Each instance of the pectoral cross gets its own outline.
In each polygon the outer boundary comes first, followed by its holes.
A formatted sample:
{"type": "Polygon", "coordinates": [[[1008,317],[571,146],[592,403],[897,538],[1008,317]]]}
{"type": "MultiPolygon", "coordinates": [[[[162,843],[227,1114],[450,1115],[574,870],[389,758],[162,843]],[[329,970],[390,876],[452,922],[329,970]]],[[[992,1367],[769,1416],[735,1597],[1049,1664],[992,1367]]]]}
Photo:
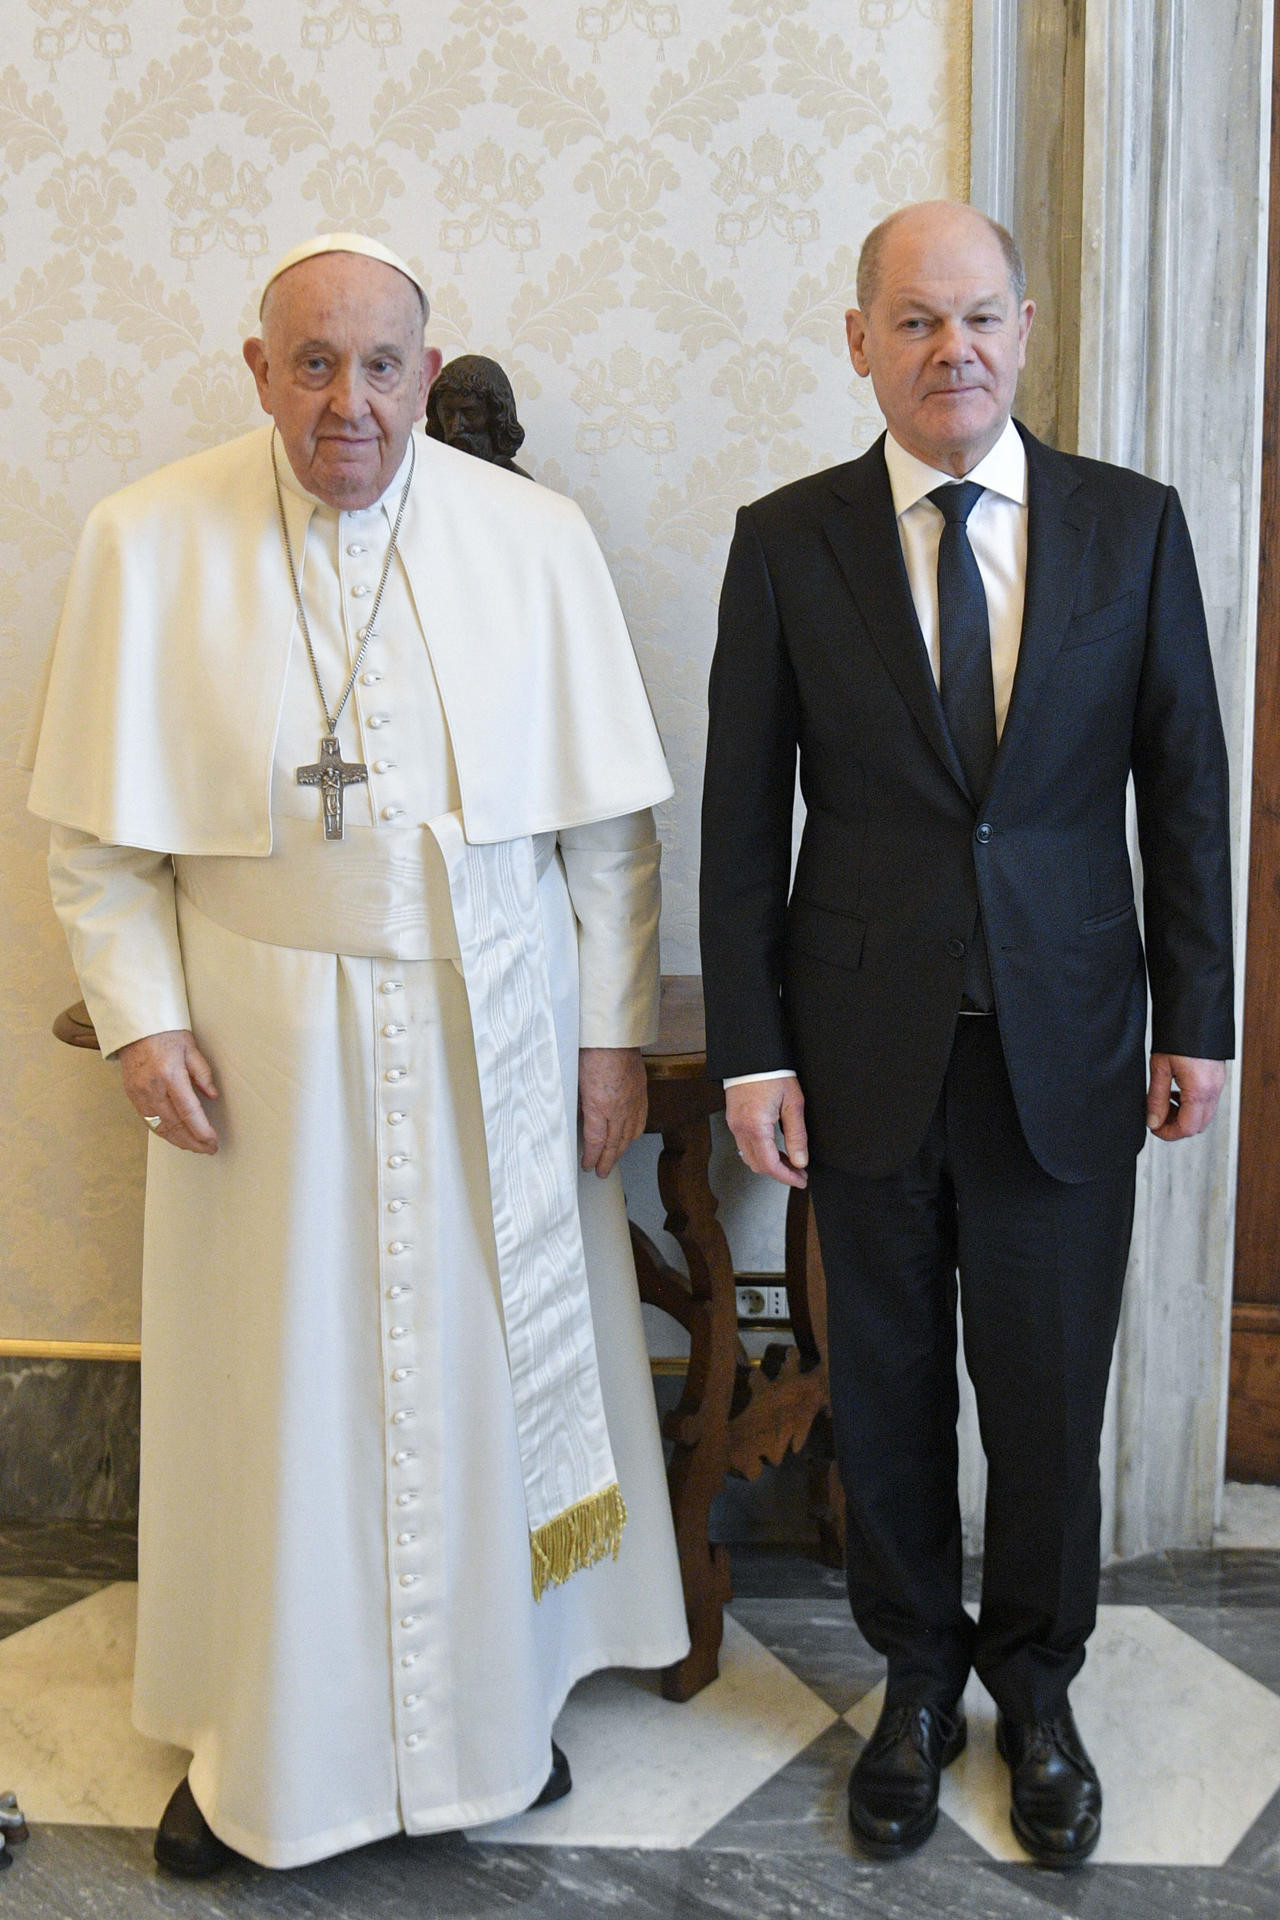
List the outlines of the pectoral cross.
{"type": "Polygon", "coordinates": [[[297,784],[320,787],[322,793],[325,838],[339,841],[344,837],[343,815],[345,786],[367,782],[369,768],[363,763],[347,763],[342,760],[339,742],[335,734],[322,736],[319,761],[296,769],[297,784]]]}

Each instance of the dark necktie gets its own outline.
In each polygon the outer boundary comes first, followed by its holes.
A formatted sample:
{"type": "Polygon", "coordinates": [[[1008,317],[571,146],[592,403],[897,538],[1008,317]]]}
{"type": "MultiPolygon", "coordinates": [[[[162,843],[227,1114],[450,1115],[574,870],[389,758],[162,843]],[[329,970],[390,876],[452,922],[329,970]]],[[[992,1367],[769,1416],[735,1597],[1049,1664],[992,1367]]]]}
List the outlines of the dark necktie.
{"type": "Polygon", "coordinates": [[[968,539],[966,522],[984,487],[972,481],[938,487],[927,496],[945,517],[939,544],[937,574],[940,656],[940,693],[944,714],[975,806],[986,796],[996,749],[994,696],[987,603],[981,576],[968,539]]]}
{"type": "MultiPolygon", "coordinates": [[[[940,693],[944,714],[975,807],[981,807],[989,785],[996,748],[994,696],[987,603],[981,576],[968,539],[966,522],[984,487],[972,481],[941,486],[928,495],[945,518],[939,544],[937,577],[940,654],[940,693]]],[[[979,919],[967,945],[963,987],[965,1003],[970,1010],[989,1012],[994,1002],[984,933],[979,919]]]]}

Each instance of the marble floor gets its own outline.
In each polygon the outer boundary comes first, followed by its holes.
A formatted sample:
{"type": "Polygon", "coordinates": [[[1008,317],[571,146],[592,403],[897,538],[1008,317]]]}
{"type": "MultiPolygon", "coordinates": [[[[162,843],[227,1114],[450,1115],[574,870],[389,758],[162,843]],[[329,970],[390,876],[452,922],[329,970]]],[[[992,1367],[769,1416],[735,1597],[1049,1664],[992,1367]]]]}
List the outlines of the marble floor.
{"type": "Polygon", "coordinates": [[[1007,1776],[994,1751],[992,1704],[976,1682],[969,1693],[970,1749],[946,1775],[939,1831],[917,1856],[889,1866],[859,1860],[849,1841],[842,1800],[848,1769],[877,1711],[879,1664],[850,1622],[840,1576],[796,1553],[738,1552],[719,1681],[683,1707],[665,1702],[646,1675],[599,1675],[576,1690],[556,1730],[576,1773],[574,1793],[558,1806],[464,1834],[385,1842],[291,1874],[271,1874],[245,1863],[213,1881],[188,1885],[157,1874],[150,1856],[151,1828],[187,1757],[134,1734],[127,1717],[134,1606],[132,1543],[120,1529],[0,1528],[0,1789],[15,1788],[33,1829],[0,1879],[0,1910],[31,1920],[124,1920],[163,1915],[252,1920],[583,1920],[614,1914],[642,1920],[825,1920],[829,1916],[882,1916],[884,1920],[1280,1920],[1280,1495],[1224,1517],[1223,1545],[1207,1553],[1172,1553],[1108,1569],[1090,1660],[1072,1696],[1106,1786],[1106,1830],[1094,1864],[1070,1877],[1041,1871],[1026,1861],[1007,1827],[1007,1776]]]}

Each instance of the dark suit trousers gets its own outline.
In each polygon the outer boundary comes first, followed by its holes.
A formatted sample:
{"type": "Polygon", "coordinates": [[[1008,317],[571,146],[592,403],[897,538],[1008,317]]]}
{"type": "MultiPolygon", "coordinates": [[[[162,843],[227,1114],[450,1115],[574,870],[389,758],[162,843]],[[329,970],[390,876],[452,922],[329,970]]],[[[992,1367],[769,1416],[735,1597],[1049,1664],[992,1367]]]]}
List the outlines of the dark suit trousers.
{"type": "Polygon", "coordinates": [[[936,1113],[922,1147],[903,1171],[873,1180],[814,1163],[810,1188],[827,1279],[831,1384],[837,1453],[848,1502],[849,1589],[855,1619],[871,1645],[888,1657],[888,1694],[954,1702],[973,1664],[1005,1714],[1018,1719],[1049,1718],[1061,1708],[1095,1622],[1099,1564],[1101,1423],[1133,1219],[1134,1168],[1075,1186],[1052,1179],[1033,1159],[1017,1119],[995,1018],[961,1018],[936,1113]],[[988,1472],[981,1610],[976,1627],[961,1606],[962,1544],[958,1492],[956,1337],[957,1267],[967,1369],[974,1384],[988,1472]]]}

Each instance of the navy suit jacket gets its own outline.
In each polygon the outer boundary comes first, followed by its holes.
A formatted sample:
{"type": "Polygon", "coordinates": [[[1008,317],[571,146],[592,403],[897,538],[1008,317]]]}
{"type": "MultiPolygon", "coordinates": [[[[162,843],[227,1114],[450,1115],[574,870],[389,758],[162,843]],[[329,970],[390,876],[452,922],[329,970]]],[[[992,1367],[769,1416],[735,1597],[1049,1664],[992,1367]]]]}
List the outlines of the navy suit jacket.
{"type": "Polygon", "coordinates": [[[813,1158],[864,1176],[902,1167],[921,1143],[938,1099],[961,1002],[965,950],[981,912],[1004,1050],[1021,1123],[1035,1159],[1054,1177],[1073,1183],[1117,1170],[1144,1141],[1148,987],[1154,1049],[1220,1060],[1234,1051],[1227,766],[1198,582],[1184,518],[1175,491],[1133,472],[1051,450],[1022,429],[1029,465],[1028,557],[1023,628],[1011,702],[987,794],[970,795],[947,729],[908,587],[881,440],[864,457],[788,486],[741,510],[728,562],[711,680],[700,905],[710,1074],[720,1077],[792,1065],[802,1081],[813,1158]],[[1133,775],[1143,865],[1143,955],[1126,834],[1126,790],[1133,775]],[[796,764],[807,811],[794,880],[790,871],[796,764]]]}

